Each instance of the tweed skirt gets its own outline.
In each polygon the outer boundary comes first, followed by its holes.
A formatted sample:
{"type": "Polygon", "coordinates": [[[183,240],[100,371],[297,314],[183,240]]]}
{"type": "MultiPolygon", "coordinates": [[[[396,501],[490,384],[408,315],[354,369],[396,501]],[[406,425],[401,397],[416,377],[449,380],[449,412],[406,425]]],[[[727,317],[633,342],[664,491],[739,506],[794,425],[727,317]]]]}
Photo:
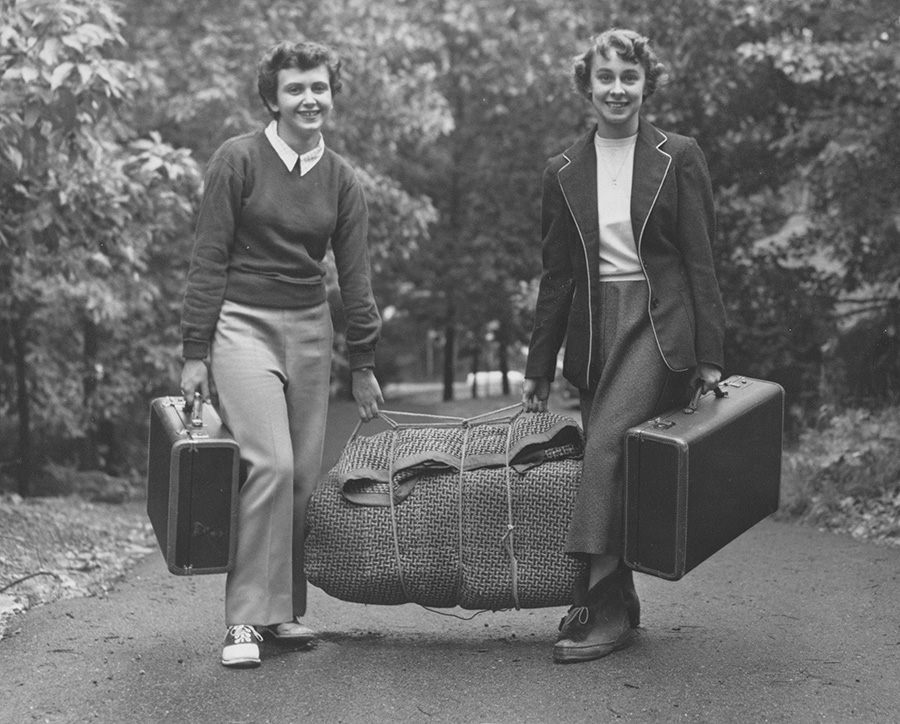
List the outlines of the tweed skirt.
{"type": "Polygon", "coordinates": [[[645,281],[601,282],[594,354],[602,367],[599,379],[593,388],[581,391],[581,410],[586,442],[583,470],[567,540],[567,552],[574,556],[613,554],[621,557],[624,544],[624,435],[628,429],[684,402],[688,393],[689,372],[673,373],[665,364],[653,331],[648,310],[648,287],[645,281]]]}

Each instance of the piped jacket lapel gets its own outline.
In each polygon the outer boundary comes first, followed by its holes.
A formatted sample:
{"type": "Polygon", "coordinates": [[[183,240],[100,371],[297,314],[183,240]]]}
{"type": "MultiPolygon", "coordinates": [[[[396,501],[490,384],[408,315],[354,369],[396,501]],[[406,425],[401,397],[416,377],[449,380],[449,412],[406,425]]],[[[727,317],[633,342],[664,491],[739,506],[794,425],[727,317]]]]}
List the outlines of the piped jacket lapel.
{"type": "Polygon", "coordinates": [[[593,142],[594,130],[583,136],[563,154],[569,163],[560,170],[558,176],[561,189],[584,245],[587,259],[599,259],[599,224],[597,200],[597,160],[593,142]]]}
{"type": "Polygon", "coordinates": [[[672,162],[672,157],[660,148],[668,139],[663,133],[648,123],[641,121],[635,146],[634,167],[631,201],[631,214],[633,233],[638,252],[640,253],[643,234],[649,216],[655,204],[672,162]]]}
{"type": "MultiPolygon", "coordinates": [[[[596,129],[583,136],[563,153],[568,162],[559,172],[559,181],[565,198],[582,238],[589,259],[599,259],[599,224],[597,204],[597,160],[593,142],[596,129]]],[[[667,140],[666,135],[650,124],[641,121],[635,148],[633,182],[631,200],[631,215],[634,237],[639,251],[646,224],[672,163],[672,157],[660,148],[667,140]]]]}

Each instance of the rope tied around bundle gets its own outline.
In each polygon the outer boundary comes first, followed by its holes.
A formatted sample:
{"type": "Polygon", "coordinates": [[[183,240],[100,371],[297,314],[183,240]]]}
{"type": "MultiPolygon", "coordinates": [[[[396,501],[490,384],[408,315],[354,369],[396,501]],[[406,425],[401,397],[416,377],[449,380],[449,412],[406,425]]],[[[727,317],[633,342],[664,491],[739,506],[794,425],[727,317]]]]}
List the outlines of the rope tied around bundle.
{"type": "MultiPolygon", "coordinates": [[[[311,497],[307,521],[305,568],[309,582],[340,600],[381,605],[413,603],[427,610],[461,608],[477,612],[570,605],[572,589],[584,565],[565,553],[565,540],[582,468],[583,434],[573,418],[555,413],[526,413],[519,404],[471,417],[382,410],[380,430],[360,434],[361,420],[336,462],[311,497]]],[[[435,610],[437,614],[464,618],[451,612],[435,610]]]]}
{"type": "MultiPolygon", "coordinates": [[[[458,520],[458,547],[457,596],[461,588],[463,579],[464,539],[464,479],[470,431],[477,425],[507,423],[507,431],[504,455],[505,462],[507,512],[506,530],[498,542],[504,548],[509,558],[511,585],[511,594],[515,609],[520,610],[518,571],[514,534],[516,526],[514,519],[512,482],[511,451],[514,426],[523,410],[522,403],[467,418],[400,411],[379,411],[379,416],[391,429],[391,441],[388,465],[389,492],[388,496],[391,522],[391,530],[399,584],[405,598],[411,599],[405,580],[396,510],[397,503],[393,485],[395,471],[394,466],[396,447],[399,432],[404,429],[431,427],[460,427],[463,431],[458,478],[457,498],[458,520]],[[426,418],[433,422],[427,423],[399,423],[393,416],[404,416],[426,418]],[[501,416],[515,409],[515,414],[501,416]]],[[[362,424],[360,419],[351,436],[351,441],[357,436],[362,424]]]]}

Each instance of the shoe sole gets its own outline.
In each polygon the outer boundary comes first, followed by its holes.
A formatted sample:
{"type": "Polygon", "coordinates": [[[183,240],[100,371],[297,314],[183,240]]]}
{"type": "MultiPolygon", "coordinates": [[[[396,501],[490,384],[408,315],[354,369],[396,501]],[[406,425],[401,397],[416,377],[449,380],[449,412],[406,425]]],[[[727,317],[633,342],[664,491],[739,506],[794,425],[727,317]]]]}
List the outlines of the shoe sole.
{"type": "Polygon", "coordinates": [[[261,663],[261,659],[245,659],[231,660],[227,661],[223,659],[221,662],[223,666],[229,668],[242,669],[246,669],[259,667],[261,663]]]}
{"type": "Polygon", "coordinates": [[[315,635],[307,636],[297,636],[293,637],[287,636],[279,636],[272,632],[267,631],[263,634],[265,638],[270,639],[276,643],[283,644],[300,645],[309,644],[316,641],[317,637],[315,635]]]}
{"type": "Polygon", "coordinates": [[[316,641],[317,635],[314,633],[296,636],[280,636],[271,629],[265,627],[261,632],[264,638],[272,640],[277,643],[294,644],[307,644],[316,641]]]}
{"type": "Polygon", "coordinates": [[[588,647],[554,647],[553,654],[553,661],[560,664],[586,662],[602,658],[616,651],[624,649],[632,642],[633,638],[630,629],[627,635],[613,643],[588,647]]]}

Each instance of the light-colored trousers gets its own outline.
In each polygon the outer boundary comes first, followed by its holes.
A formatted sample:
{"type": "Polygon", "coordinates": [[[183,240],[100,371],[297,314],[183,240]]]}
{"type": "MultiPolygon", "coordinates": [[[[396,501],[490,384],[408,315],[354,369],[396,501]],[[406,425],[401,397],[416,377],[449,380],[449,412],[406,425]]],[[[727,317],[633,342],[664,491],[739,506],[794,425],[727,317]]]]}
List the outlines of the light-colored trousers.
{"type": "Polygon", "coordinates": [[[221,416],[240,446],[241,464],[246,476],[240,492],[236,562],[226,581],[225,609],[226,625],[244,624],[262,626],[289,621],[306,612],[306,580],[304,572],[304,532],[308,502],[319,478],[329,397],[333,329],[327,303],[304,309],[271,309],[224,301],[211,350],[211,370],[218,394],[221,416]]]}

